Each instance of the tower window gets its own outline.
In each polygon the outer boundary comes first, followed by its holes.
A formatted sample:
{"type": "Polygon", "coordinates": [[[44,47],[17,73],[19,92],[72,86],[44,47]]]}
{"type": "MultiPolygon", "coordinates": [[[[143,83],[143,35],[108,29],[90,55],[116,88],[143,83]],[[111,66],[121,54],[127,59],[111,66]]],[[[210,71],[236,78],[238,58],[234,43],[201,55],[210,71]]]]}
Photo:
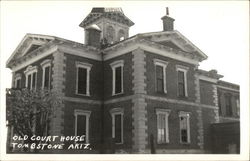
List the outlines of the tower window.
{"type": "Polygon", "coordinates": [[[115,31],[113,27],[112,26],[108,26],[107,29],[107,39],[108,43],[113,44],[115,39],[115,31]]]}

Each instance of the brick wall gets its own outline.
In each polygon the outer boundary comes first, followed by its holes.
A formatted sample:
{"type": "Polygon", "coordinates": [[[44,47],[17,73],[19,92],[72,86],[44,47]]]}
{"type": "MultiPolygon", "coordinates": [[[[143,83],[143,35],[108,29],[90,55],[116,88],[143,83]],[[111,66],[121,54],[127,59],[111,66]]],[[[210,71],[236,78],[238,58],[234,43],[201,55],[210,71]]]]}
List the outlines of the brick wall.
{"type": "Polygon", "coordinates": [[[148,123],[147,121],[148,129],[148,133],[149,137],[152,133],[153,134],[155,139],[157,149],[199,149],[198,142],[199,142],[198,137],[198,128],[197,124],[198,120],[198,115],[197,111],[198,107],[194,107],[189,105],[177,104],[159,101],[155,101],[147,99],[147,103],[148,123]],[[169,124],[169,143],[163,144],[157,144],[157,121],[156,108],[166,109],[170,109],[171,110],[170,114],[168,118],[169,124]],[[190,112],[190,140],[191,140],[190,144],[184,144],[180,143],[180,133],[179,116],[178,112],[180,112],[181,111],[190,112]]]}
{"type": "Polygon", "coordinates": [[[132,66],[131,68],[132,61],[132,57],[131,53],[127,53],[127,54],[122,55],[111,59],[104,62],[104,68],[101,69],[104,70],[104,100],[106,100],[112,98],[117,98],[130,95],[132,94],[132,66]],[[110,65],[109,64],[113,62],[119,60],[124,60],[123,75],[123,88],[124,92],[125,93],[113,96],[112,95],[112,69],[110,65]]]}
{"type": "MultiPolygon", "coordinates": [[[[43,72],[42,66],[40,65],[44,60],[49,59],[51,60],[51,63],[53,60],[53,56],[51,55],[48,56],[35,62],[31,64],[30,65],[39,67],[36,69],[38,69],[37,76],[37,89],[41,88],[42,84],[42,80],[43,72]]],[[[20,73],[21,75],[21,87],[25,87],[26,80],[26,76],[25,76],[24,72],[29,65],[27,66],[15,72],[15,74],[16,74],[20,73]]],[[[51,71],[50,79],[52,75],[53,74],[52,69],[51,71]]],[[[53,68],[53,63],[52,62],[51,64],[51,69],[53,68]]],[[[14,81],[14,80],[15,79],[11,80],[14,81]]]]}
{"type": "Polygon", "coordinates": [[[195,95],[195,88],[194,65],[182,62],[169,58],[158,55],[152,53],[146,52],[146,67],[147,71],[146,73],[147,81],[146,79],[147,87],[147,94],[152,95],[158,96],[162,96],[174,99],[182,99],[187,101],[191,101],[194,102],[196,98],[195,95]],[[154,59],[159,59],[168,62],[168,64],[166,70],[166,80],[167,94],[162,94],[156,93],[156,89],[155,84],[156,86],[155,79],[155,70],[154,59]],[[178,95],[177,76],[176,65],[179,65],[184,66],[189,68],[188,72],[187,73],[187,89],[188,97],[182,98],[179,97],[178,95]]]}
{"type": "Polygon", "coordinates": [[[213,91],[214,87],[213,89],[213,84],[209,82],[201,80],[200,81],[200,100],[202,104],[211,105],[215,106],[213,105],[215,105],[214,100],[214,96],[213,98],[214,93],[213,91]]]}
{"type": "Polygon", "coordinates": [[[65,96],[71,97],[82,98],[101,99],[102,99],[102,89],[103,89],[102,85],[103,81],[102,76],[102,62],[89,59],[77,56],[66,54],[65,53],[66,59],[66,78],[65,82],[66,86],[65,91],[65,96]],[[76,78],[77,74],[76,61],[81,62],[92,64],[92,66],[90,72],[90,85],[89,89],[90,93],[90,97],[76,94],[76,78]]]}

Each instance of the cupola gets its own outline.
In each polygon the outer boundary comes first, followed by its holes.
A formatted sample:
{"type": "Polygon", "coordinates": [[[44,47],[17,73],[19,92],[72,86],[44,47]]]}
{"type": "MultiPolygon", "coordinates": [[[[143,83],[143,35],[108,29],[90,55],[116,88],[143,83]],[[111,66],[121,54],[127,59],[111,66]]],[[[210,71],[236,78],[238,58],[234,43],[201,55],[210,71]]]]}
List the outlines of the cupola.
{"type": "Polygon", "coordinates": [[[176,20],[170,17],[169,16],[169,11],[167,6],[166,8],[166,15],[161,18],[163,22],[163,31],[173,31],[174,29],[174,22],[176,20]]]}

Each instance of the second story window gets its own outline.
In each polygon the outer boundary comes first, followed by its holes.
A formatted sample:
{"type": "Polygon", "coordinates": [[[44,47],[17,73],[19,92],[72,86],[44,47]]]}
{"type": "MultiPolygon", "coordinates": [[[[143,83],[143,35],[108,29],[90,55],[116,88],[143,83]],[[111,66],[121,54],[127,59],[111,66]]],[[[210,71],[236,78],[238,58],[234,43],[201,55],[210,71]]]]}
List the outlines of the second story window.
{"type": "Polygon", "coordinates": [[[14,80],[14,88],[21,88],[21,74],[16,74],[14,80]]]}
{"type": "Polygon", "coordinates": [[[79,94],[89,96],[90,94],[89,90],[90,82],[90,72],[92,65],[87,63],[80,62],[76,62],[76,66],[77,70],[76,75],[77,73],[76,80],[76,94],[79,94]]]}
{"type": "Polygon", "coordinates": [[[42,86],[42,88],[50,89],[50,82],[51,66],[51,60],[46,60],[41,63],[41,64],[43,71],[42,86]]]}
{"type": "Polygon", "coordinates": [[[186,67],[177,65],[177,74],[178,78],[177,76],[178,82],[178,95],[181,97],[186,97],[188,96],[187,87],[187,72],[188,68],[186,67]]]}
{"type": "Polygon", "coordinates": [[[24,72],[26,76],[26,82],[25,84],[26,88],[31,89],[36,89],[37,79],[37,68],[36,66],[32,67],[33,66],[28,66],[26,70],[24,72]]]}
{"type": "Polygon", "coordinates": [[[120,94],[123,93],[123,71],[124,61],[122,60],[118,60],[120,61],[116,61],[110,64],[110,65],[112,69],[112,95],[120,94]]]}
{"type": "Polygon", "coordinates": [[[156,91],[160,93],[167,93],[166,80],[166,69],[168,62],[163,61],[158,59],[154,59],[155,70],[156,82],[156,91]]]}
{"type": "Polygon", "coordinates": [[[110,110],[110,113],[112,117],[112,138],[113,138],[115,143],[122,144],[123,142],[123,117],[124,113],[123,109],[119,108],[115,108],[110,110]]]}
{"type": "Polygon", "coordinates": [[[229,94],[225,94],[225,102],[226,112],[226,116],[232,116],[233,114],[231,103],[231,95],[229,94]]]}

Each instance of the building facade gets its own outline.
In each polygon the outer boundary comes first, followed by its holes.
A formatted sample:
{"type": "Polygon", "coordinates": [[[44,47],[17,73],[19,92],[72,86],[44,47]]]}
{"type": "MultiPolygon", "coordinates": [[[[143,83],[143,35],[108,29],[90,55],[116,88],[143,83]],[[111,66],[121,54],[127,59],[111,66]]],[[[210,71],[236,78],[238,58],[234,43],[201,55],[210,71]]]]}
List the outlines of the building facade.
{"type": "MultiPolygon", "coordinates": [[[[43,88],[48,88],[58,93],[64,103],[57,109],[55,118],[51,121],[49,134],[63,136],[85,135],[86,141],[92,146],[92,151],[79,151],[79,153],[110,153],[114,148],[116,153],[150,153],[153,146],[156,153],[211,153],[211,136],[210,125],[214,123],[235,121],[239,121],[239,86],[219,80],[222,76],[216,70],[206,71],[198,69],[199,63],[208,58],[203,52],[179,32],[174,29],[174,19],[167,14],[161,18],[163,23],[163,31],[139,34],[129,37],[129,28],[134,24],[123,12],[120,8],[94,8],[79,25],[85,29],[85,44],[82,44],[53,36],[30,34],[26,35],[8,60],[7,65],[13,72],[13,87],[34,89],[43,88]]],[[[66,150],[62,153],[75,153],[75,150],[66,150]]]]}

